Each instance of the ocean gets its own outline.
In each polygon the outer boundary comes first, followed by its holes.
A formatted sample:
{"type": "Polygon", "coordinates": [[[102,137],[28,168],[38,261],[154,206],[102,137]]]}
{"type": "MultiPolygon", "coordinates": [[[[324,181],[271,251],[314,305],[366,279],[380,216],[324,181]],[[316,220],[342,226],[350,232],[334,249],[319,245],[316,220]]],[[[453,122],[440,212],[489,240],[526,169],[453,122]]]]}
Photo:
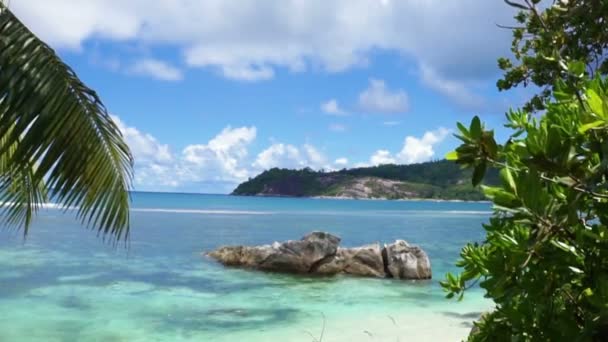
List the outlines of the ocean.
{"type": "Polygon", "coordinates": [[[490,203],[348,200],[242,197],[219,195],[156,193],[132,193],[131,238],[127,247],[106,242],[75,220],[73,211],[48,208],[39,213],[25,242],[20,232],[0,229],[0,341],[147,341],[408,341],[460,341],[466,337],[475,319],[493,306],[479,289],[471,289],[462,301],[447,300],[438,283],[448,271],[458,271],[454,266],[461,247],[468,242],[481,241],[485,235],[481,225],[491,214],[490,203]],[[266,273],[223,267],[201,254],[223,245],[238,244],[254,245],[299,238],[314,230],[326,231],[342,237],[342,246],[351,247],[375,242],[388,243],[400,238],[421,246],[430,256],[434,279],[426,281],[404,281],[347,277],[322,278],[266,273]]]}

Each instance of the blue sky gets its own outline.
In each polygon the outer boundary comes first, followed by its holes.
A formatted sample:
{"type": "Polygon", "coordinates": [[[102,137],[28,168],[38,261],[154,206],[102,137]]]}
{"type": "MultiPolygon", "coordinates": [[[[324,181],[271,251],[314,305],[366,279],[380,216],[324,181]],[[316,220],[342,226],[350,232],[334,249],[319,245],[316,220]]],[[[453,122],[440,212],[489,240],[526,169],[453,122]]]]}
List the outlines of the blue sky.
{"type": "Polygon", "coordinates": [[[512,11],[500,0],[334,0],[225,1],[221,0],[98,0],[76,1],[13,0],[10,7],[32,30],[53,47],[90,87],[96,89],[119,125],[136,158],[135,190],[227,193],[240,182],[270,167],[306,167],[330,169],[387,163],[412,163],[441,158],[458,144],[451,134],[456,121],[469,121],[473,114],[478,114],[503,137],[508,133],[501,128],[505,110],[525,101],[526,90],[498,94],[494,85],[500,75],[495,58],[509,55],[510,33],[494,25],[511,23],[512,11]]]}

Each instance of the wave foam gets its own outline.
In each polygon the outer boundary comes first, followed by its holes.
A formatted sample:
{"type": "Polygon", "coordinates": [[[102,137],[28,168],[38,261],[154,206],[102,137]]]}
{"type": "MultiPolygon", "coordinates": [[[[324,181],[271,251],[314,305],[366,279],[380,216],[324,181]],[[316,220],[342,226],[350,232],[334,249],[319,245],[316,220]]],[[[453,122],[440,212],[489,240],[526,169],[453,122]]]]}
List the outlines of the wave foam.
{"type": "MultiPolygon", "coordinates": [[[[281,211],[282,214],[305,214],[328,215],[343,215],[364,214],[379,215],[413,215],[422,214],[426,215],[430,214],[441,215],[490,215],[494,213],[490,210],[374,210],[352,211],[348,210],[344,211],[333,211],[329,210],[313,211],[304,210],[300,211],[296,210],[294,211],[281,211]]],[[[165,208],[135,208],[131,207],[130,212],[138,212],[190,214],[211,215],[267,215],[276,214],[279,212],[273,211],[265,211],[218,209],[199,209],[165,208]]],[[[43,209],[68,210],[78,210],[79,208],[74,206],[68,207],[58,203],[44,203],[39,206],[43,209]]],[[[0,202],[0,206],[9,206],[13,204],[9,202],[0,202]]]]}
{"type": "Polygon", "coordinates": [[[477,211],[455,210],[450,210],[446,211],[439,211],[442,212],[453,214],[462,214],[481,215],[488,215],[493,213],[493,211],[485,211],[481,210],[477,211]]]}
{"type": "Polygon", "coordinates": [[[231,210],[213,210],[191,209],[176,209],[154,208],[132,208],[131,211],[136,212],[147,212],[170,213],[182,213],[193,214],[216,215],[268,215],[273,214],[273,212],[261,211],[231,210]]]}
{"type": "MultiPolygon", "coordinates": [[[[274,214],[274,212],[264,211],[233,210],[217,210],[195,209],[181,209],[159,208],[135,208],[131,207],[130,212],[147,212],[170,213],[195,214],[210,215],[267,215],[274,214]]],[[[42,209],[65,210],[78,210],[80,207],[67,207],[58,203],[45,203],[38,206],[42,209]]],[[[13,205],[15,203],[9,202],[0,202],[0,207],[13,205]]]]}

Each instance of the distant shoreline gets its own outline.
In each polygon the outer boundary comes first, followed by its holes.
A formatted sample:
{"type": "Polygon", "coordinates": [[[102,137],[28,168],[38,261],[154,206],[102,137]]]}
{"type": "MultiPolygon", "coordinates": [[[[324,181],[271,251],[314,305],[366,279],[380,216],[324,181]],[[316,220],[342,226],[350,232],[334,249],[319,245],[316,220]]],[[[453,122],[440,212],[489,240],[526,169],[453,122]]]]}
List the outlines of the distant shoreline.
{"type": "Polygon", "coordinates": [[[461,203],[459,202],[466,203],[491,203],[491,201],[485,200],[472,200],[450,199],[423,198],[416,197],[406,198],[393,199],[385,198],[366,198],[344,197],[322,196],[314,196],[309,198],[326,199],[332,199],[355,200],[360,200],[383,201],[411,201],[416,202],[420,201],[433,202],[450,202],[461,203]]]}
{"type": "Polygon", "coordinates": [[[473,200],[451,199],[423,198],[416,197],[406,198],[393,199],[385,198],[362,198],[343,196],[299,196],[279,195],[275,194],[271,195],[264,194],[248,195],[235,194],[231,194],[228,196],[243,197],[250,197],[273,198],[318,199],[343,200],[366,201],[393,201],[400,202],[398,201],[411,202],[427,202],[450,203],[450,202],[457,203],[492,203],[488,200],[473,200]]]}

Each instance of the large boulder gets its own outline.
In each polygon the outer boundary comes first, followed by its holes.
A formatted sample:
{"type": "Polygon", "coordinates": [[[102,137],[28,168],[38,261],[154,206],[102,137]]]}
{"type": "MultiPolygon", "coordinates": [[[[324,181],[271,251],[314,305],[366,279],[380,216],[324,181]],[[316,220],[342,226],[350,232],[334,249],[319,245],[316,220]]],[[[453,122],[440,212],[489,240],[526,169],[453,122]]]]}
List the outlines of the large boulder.
{"type": "Polygon", "coordinates": [[[386,277],[380,244],[376,243],[360,247],[345,249],[344,253],[348,262],[344,269],[344,273],[361,276],[380,277],[386,277]]]}
{"type": "Polygon", "coordinates": [[[322,232],[314,232],[305,236],[300,240],[292,240],[281,243],[276,242],[272,245],[257,246],[253,247],[241,246],[233,246],[223,247],[207,254],[227,266],[240,266],[270,271],[294,273],[309,273],[315,264],[326,258],[333,256],[337,253],[338,247],[341,239],[336,236],[322,232]]]}
{"type": "Polygon", "coordinates": [[[312,270],[312,273],[323,275],[332,275],[342,273],[359,276],[376,277],[384,278],[386,274],[384,271],[384,265],[380,245],[377,243],[360,247],[350,248],[339,248],[335,256],[325,259],[312,270]]]}
{"type": "Polygon", "coordinates": [[[387,271],[391,277],[401,279],[430,279],[432,276],[430,260],[425,252],[419,246],[412,246],[403,240],[398,240],[393,243],[385,246],[383,250],[383,255],[387,271]]]}
{"type": "Polygon", "coordinates": [[[380,244],[376,243],[360,247],[350,248],[339,248],[335,256],[328,258],[317,264],[315,268],[310,271],[313,273],[323,275],[333,275],[342,273],[359,276],[376,277],[384,278],[386,274],[384,270],[384,265],[380,244]]]}
{"type": "Polygon", "coordinates": [[[300,240],[291,240],[280,244],[275,243],[275,249],[263,262],[258,265],[260,269],[272,271],[300,273],[309,273],[313,266],[324,259],[332,256],[337,253],[340,238],[331,234],[322,232],[314,232],[305,236],[300,240]]]}
{"type": "Polygon", "coordinates": [[[351,248],[339,248],[340,238],[331,234],[322,232],[313,232],[300,239],[260,246],[233,246],[223,247],[206,254],[227,266],[238,266],[268,271],[291,273],[326,275],[346,274],[358,276],[386,278],[390,277],[401,279],[427,279],[431,278],[430,262],[425,252],[417,246],[411,246],[403,240],[399,240],[394,243],[381,248],[379,243],[351,248]]]}

